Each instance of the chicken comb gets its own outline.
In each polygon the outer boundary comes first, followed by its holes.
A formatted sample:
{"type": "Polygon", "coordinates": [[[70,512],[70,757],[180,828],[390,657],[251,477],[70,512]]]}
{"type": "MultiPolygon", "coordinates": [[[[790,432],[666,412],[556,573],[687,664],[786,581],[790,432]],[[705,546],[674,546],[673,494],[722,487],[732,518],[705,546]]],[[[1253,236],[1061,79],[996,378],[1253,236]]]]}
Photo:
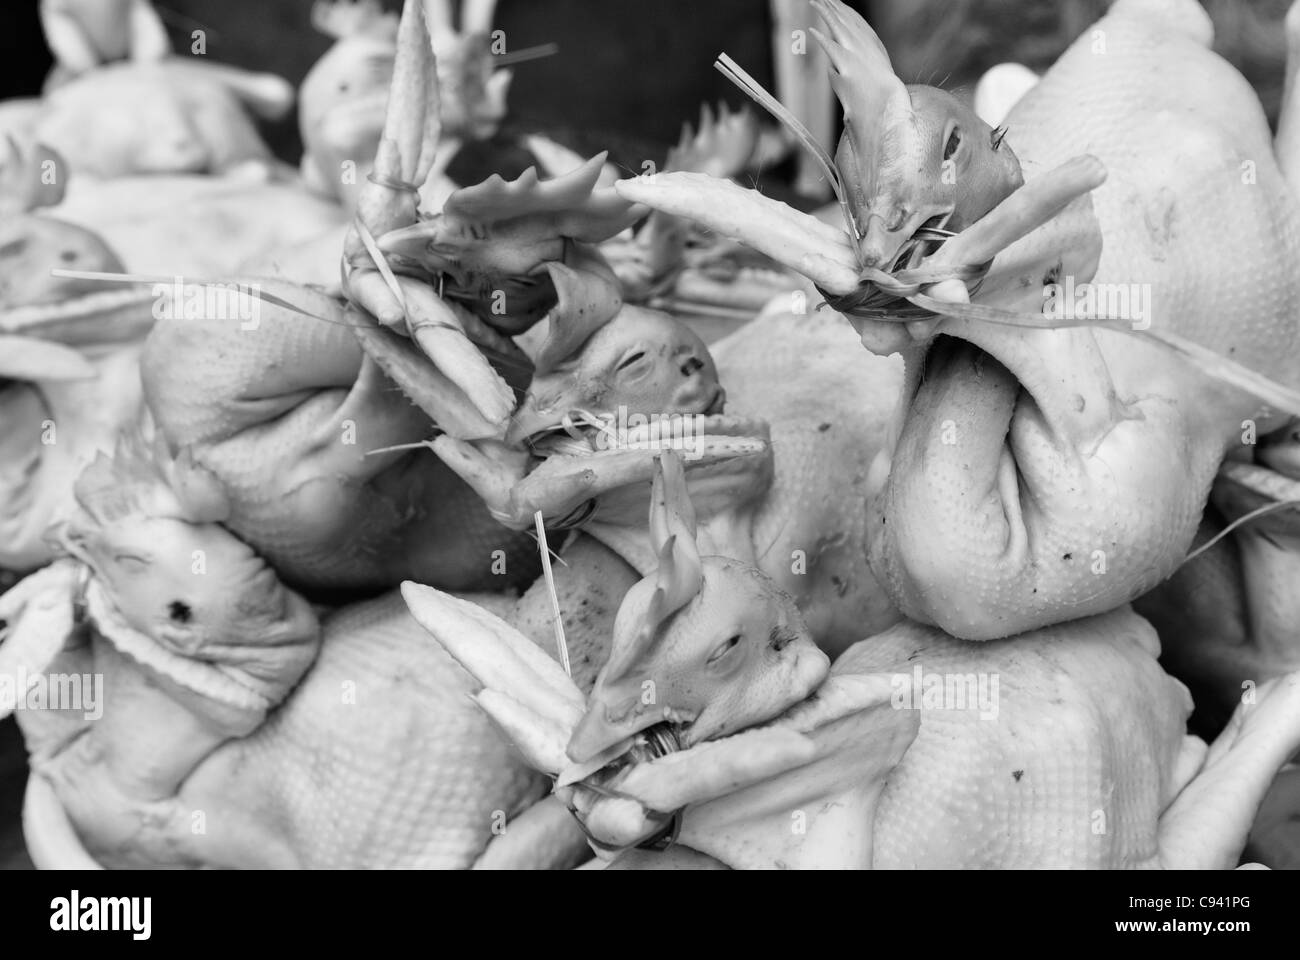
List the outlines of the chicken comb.
{"type": "Polygon", "coordinates": [[[651,543],[658,546],[659,565],[656,574],[656,588],[647,611],[647,625],[652,633],[657,633],[670,617],[700,593],[703,585],[702,568],[696,540],[696,520],[681,461],[673,450],[666,449],[658,456],[652,490],[650,520],[651,543]]]}
{"type": "Polygon", "coordinates": [[[122,432],[111,455],[100,450],[74,483],[75,498],[83,509],[102,527],[133,516],[164,516],[178,514],[179,506],[157,461],[152,457],[138,429],[122,432]]]}
{"type": "MultiPolygon", "coordinates": [[[[507,181],[498,174],[493,174],[479,183],[458,189],[449,196],[441,212],[446,217],[469,222],[491,222],[546,213],[570,213],[578,224],[587,218],[592,219],[590,239],[603,241],[639,219],[640,211],[608,189],[598,190],[597,186],[608,152],[600,152],[567,174],[548,180],[541,180],[535,167],[529,167],[513,181],[507,181]]],[[[574,239],[588,239],[588,230],[571,234],[574,239]]]]}
{"type": "Polygon", "coordinates": [[[827,58],[832,87],[842,107],[845,133],[842,143],[851,156],[836,159],[836,166],[847,187],[848,199],[859,227],[865,224],[869,211],[865,206],[875,195],[878,175],[890,158],[907,155],[904,145],[897,141],[913,130],[906,120],[911,112],[911,100],[905,84],[896,76],[884,45],[862,17],[839,0],[813,0],[812,5],[826,29],[826,34],[812,27],[810,31],[827,58]]]}
{"type": "Polygon", "coordinates": [[[188,447],[169,463],[160,441],[157,450],[152,449],[138,428],[122,432],[111,455],[101,451],[77,479],[74,489],[78,503],[99,524],[106,525],[132,517],[171,518],[194,524],[221,522],[230,514],[229,500],[216,477],[195,462],[188,447]]]}
{"type": "Polygon", "coordinates": [[[695,538],[696,520],[681,461],[672,450],[664,450],[657,460],[651,498],[650,525],[651,544],[657,549],[659,563],[655,575],[655,588],[631,641],[624,648],[612,650],[603,675],[605,682],[611,682],[625,674],[650,651],[654,642],[672,616],[699,595],[703,586],[702,564],[695,538]]]}
{"type": "Polygon", "coordinates": [[[696,516],[686,483],[684,469],[676,452],[666,448],[659,456],[653,482],[649,522],[651,542],[660,551],[667,546],[669,539],[675,536],[693,544],[696,536],[696,516]]]}
{"type": "Polygon", "coordinates": [[[701,104],[699,126],[693,129],[690,123],[684,123],[678,144],[669,150],[664,166],[664,172],[684,171],[705,173],[721,178],[728,178],[739,175],[745,168],[753,154],[758,142],[760,130],[755,114],[748,108],[732,111],[725,102],[719,102],[716,113],[707,102],[701,104]]]}

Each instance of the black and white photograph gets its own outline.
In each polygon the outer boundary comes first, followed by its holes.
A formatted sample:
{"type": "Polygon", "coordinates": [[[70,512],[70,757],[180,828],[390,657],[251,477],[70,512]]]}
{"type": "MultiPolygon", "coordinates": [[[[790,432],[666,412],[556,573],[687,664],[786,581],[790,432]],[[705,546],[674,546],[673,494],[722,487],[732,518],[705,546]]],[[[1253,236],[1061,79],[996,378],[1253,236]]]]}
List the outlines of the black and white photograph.
{"type": "Polygon", "coordinates": [[[112,899],[112,871],[613,870],[1235,871],[1232,882],[1122,880],[1090,917],[1115,939],[1158,931],[1240,943],[1270,872],[1300,868],[1300,0],[224,0],[17,0],[0,11],[0,869],[81,872],[55,889],[32,928],[150,939],[149,898],[112,899]]]}

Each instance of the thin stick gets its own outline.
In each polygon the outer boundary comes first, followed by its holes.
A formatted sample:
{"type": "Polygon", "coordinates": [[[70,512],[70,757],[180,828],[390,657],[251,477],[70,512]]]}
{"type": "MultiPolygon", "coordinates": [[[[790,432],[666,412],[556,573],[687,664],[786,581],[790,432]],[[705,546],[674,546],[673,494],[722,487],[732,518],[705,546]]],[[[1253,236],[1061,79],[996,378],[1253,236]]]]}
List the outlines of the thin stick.
{"type": "Polygon", "coordinates": [[[418,442],[394,445],[375,449],[366,452],[363,456],[369,457],[388,453],[415,450],[416,449],[428,449],[432,450],[432,445],[433,441],[428,440],[418,442]]]}
{"type": "Polygon", "coordinates": [[[499,68],[514,64],[552,56],[559,52],[559,43],[551,42],[515,51],[499,54],[493,57],[493,66],[499,68]]]}
{"type": "Polygon", "coordinates": [[[357,327],[362,325],[333,320],[316,315],[284,299],[260,290],[257,286],[238,280],[227,280],[192,278],[187,279],[181,276],[166,276],[158,275],[67,270],[55,268],[50,271],[51,276],[60,278],[118,282],[126,284],[166,284],[169,288],[179,281],[185,286],[203,286],[236,287],[245,295],[315,320],[350,327],[357,327]]]}
{"type": "Polygon", "coordinates": [[[1230,523],[1213,537],[1191,552],[1183,559],[1182,564],[1186,564],[1212,547],[1236,529],[1257,518],[1282,509],[1300,506],[1300,501],[1291,500],[1276,502],[1260,507],[1245,514],[1230,523]]]}
{"type": "Polygon", "coordinates": [[[542,511],[538,509],[534,516],[544,574],[552,603],[556,639],[563,667],[567,675],[571,677],[572,673],[560,607],[556,590],[544,525],[542,511]]]}
{"type": "Polygon", "coordinates": [[[129,283],[159,283],[174,284],[178,279],[177,275],[166,276],[158,275],[69,270],[54,268],[49,271],[50,275],[57,278],[76,279],[96,281],[107,281],[129,283]]]}
{"type": "Polygon", "coordinates": [[[409,313],[403,292],[372,235],[358,214],[353,224],[369,256],[378,271],[404,313],[409,313]]]}
{"type": "Polygon", "coordinates": [[[714,66],[744,93],[762,107],[790,131],[810,155],[816,159],[834,192],[850,232],[855,239],[861,238],[861,233],[848,203],[839,172],[826,149],[797,117],[783,104],[760,84],[727,54],[721,53],[715,61],[714,66]]]}

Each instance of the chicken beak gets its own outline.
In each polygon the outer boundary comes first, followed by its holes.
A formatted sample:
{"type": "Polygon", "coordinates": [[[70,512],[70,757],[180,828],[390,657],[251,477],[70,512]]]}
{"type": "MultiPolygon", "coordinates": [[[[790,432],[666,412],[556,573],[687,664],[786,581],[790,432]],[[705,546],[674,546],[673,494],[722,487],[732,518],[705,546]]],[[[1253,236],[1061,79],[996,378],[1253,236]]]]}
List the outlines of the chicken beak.
{"type": "Polygon", "coordinates": [[[548,373],[535,374],[525,395],[512,416],[505,438],[507,443],[519,444],[543,432],[563,426],[567,414],[586,407],[589,394],[582,394],[576,388],[577,381],[573,371],[556,370],[548,373]]]}
{"type": "Polygon", "coordinates": [[[884,270],[888,270],[901,248],[906,238],[900,231],[889,231],[878,216],[868,215],[862,237],[857,242],[861,261],[864,265],[884,270]]]}
{"type": "Polygon", "coordinates": [[[424,265],[429,253],[428,245],[431,234],[428,222],[421,222],[413,225],[392,230],[377,238],[377,245],[386,258],[394,258],[424,265]]]}
{"type": "Polygon", "coordinates": [[[543,432],[560,426],[563,421],[563,414],[558,411],[543,411],[526,401],[512,416],[504,439],[507,444],[518,445],[543,432]]]}
{"type": "Polygon", "coordinates": [[[566,751],[569,758],[576,764],[585,764],[608,753],[606,761],[614,759],[613,749],[659,721],[662,717],[656,712],[644,710],[635,695],[622,700],[615,711],[601,694],[596,691],[590,700],[587,711],[575,727],[566,751]],[[616,711],[620,719],[612,718],[616,711]]]}

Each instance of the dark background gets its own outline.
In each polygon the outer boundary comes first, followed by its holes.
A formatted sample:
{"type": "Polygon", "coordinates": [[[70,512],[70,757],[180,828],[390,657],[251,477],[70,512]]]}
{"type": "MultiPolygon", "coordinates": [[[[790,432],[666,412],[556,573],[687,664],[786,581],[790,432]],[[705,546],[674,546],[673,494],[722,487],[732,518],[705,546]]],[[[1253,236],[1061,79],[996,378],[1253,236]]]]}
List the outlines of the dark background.
{"type": "MultiPolygon", "coordinates": [[[[762,82],[771,85],[767,0],[500,0],[496,25],[505,32],[509,51],[554,42],[561,48],[554,56],[517,65],[510,95],[511,122],[518,128],[550,131],[580,149],[618,148],[622,140],[666,145],[676,140],[683,120],[697,116],[701,99],[739,101],[741,96],[711,66],[724,47],[762,82]]],[[[333,42],[310,27],[311,0],[163,0],[155,3],[177,50],[189,50],[191,30],[205,29],[208,57],[252,69],[276,72],[296,85],[333,42]]],[[[0,30],[0,97],[37,94],[50,63],[36,16],[37,0],[17,0],[6,5],[0,30]]],[[[295,163],[301,151],[294,117],[263,130],[270,144],[282,158],[295,163]]],[[[401,9],[399,0],[383,0],[386,8],[401,9]]]]}
{"type": "MultiPolygon", "coordinates": [[[[561,47],[556,56],[517,65],[510,95],[511,122],[516,128],[547,131],[582,151],[612,148],[614,156],[645,157],[647,148],[674,142],[683,120],[696,116],[701,100],[740,102],[740,95],[711,66],[723,49],[771,89],[768,0],[500,0],[496,19],[511,51],[554,41],[561,47]]],[[[904,80],[960,87],[971,85],[988,66],[1010,58],[1041,70],[1107,8],[1107,0],[850,0],[876,26],[904,80]]],[[[188,50],[192,29],[205,29],[209,57],[252,69],[275,72],[296,84],[332,42],[309,26],[310,0],[155,0],[177,49],[188,50]]],[[[1255,84],[1271,117],[1275,117],[1286,50],[1280,24],[1290,0],[1203,0],[1216,25],[1216,47],[1255,84]]],[[[0,17],[0,97],[37,94],[50,62],[36,18],[37,0],[8,0],[0,17]]],[[[265,130],[268,141],[282,158],[295,163],[301,151],[294,116],[265,130]]],[[[399,0],[384,0],[385,6],[397,10],[399,0]]]]}

